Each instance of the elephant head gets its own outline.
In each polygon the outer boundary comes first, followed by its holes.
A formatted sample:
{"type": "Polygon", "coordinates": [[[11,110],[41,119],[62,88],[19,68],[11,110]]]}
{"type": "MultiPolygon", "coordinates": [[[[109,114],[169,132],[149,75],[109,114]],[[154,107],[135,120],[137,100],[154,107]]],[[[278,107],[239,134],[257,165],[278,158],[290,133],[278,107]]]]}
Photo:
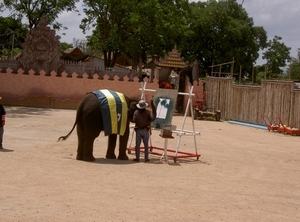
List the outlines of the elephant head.
{"type": "Polygon", "coordinates": [[[156,108],[153,100],[150,101],[151,111],[151,121],[154,121],[156,118],[156,114],[157,116],[156,112],[156,108]]]}

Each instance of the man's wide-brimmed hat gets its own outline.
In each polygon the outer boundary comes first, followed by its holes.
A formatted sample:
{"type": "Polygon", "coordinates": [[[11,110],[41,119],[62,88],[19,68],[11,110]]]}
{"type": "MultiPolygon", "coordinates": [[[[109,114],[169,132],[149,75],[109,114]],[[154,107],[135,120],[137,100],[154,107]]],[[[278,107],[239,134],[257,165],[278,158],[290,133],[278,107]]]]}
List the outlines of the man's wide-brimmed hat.
{"type": "Polygon", "coordinates": [[[140,100],[138,104],[136,105],[139,109],[143,109],[147,108],[148,104],[143,100],[140,100]]]}

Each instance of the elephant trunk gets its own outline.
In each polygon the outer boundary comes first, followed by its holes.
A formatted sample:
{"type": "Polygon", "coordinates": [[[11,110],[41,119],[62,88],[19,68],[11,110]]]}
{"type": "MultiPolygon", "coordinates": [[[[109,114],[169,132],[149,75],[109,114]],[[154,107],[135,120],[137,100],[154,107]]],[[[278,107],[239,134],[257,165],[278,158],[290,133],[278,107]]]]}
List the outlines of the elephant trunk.
{"type": "Polygon", "coordinates": [[[151,122],[153,122],[156,118],[156,108],[153,100],[150,101],[151,109],[151,122]]]}

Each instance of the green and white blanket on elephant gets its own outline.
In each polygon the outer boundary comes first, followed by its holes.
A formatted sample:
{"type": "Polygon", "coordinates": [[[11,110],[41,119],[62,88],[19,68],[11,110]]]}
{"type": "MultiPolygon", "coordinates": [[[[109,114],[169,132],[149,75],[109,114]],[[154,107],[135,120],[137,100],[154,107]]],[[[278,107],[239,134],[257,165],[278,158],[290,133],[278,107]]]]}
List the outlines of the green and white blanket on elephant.
{"type": "Polygon", "coordinates": [[[105,135],[106,136],[112,134],[124,135],[126,129],[127,121],[128,109],[125,97],[123,94],[112,90],[108,90],[104,89],[106,90],[98,90],[91,92],[96,95],[100,103],[101,112],[102,114],[103,124],[105,135]]]}

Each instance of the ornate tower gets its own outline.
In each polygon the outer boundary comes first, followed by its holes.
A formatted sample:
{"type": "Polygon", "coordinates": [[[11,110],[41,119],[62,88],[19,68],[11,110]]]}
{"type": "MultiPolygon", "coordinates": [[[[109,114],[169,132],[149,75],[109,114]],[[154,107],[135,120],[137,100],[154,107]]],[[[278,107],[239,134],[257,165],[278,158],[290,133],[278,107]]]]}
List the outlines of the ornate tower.
{"type": "Polygon", "coordinates": [[[28,73],[29,69],[33,69],[37,75],[42,70],[46,71],[46,75],[50,75],[50,71],[57,71],[57,68],[62,65],[60,58],[60,52],[61,48],[59,39],[61,38],[55,35],[55,31],[50,29],[48,26],[48,22],[45,16],[43,16],[40,21],[39,25],[35,28],[31,29],[31,30],[27,35],[24,43],[21,58],[20,56],[19,61],[22,65],[26,73],[28,73]]]}

